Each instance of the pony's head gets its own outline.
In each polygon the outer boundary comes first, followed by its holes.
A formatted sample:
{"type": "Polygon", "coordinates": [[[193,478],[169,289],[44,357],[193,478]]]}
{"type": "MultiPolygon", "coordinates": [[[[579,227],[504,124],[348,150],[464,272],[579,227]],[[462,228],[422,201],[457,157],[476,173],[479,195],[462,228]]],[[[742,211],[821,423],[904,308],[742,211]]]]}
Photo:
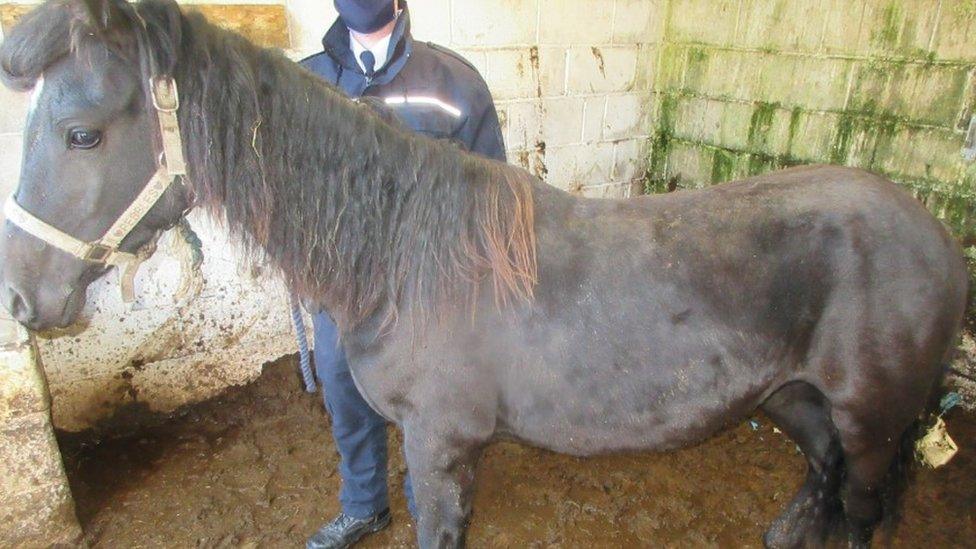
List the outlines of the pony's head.
{"type": "MultiPolygon", "coordinates": [[[[79,241],[97,242],[131,205],[155,173],[161,149],[157,118],[147,82],[152,70],[172,70],[171,60],[154,58],[154,48],[147,47],[147,26],[132,6],[120,0],[50,0],[27,15],[0,44],[0,79],[11,89],[33,92],[25,132],[20,180],[13,199],[29,215],[79,241]]],[[[0,237],[0,300],[18,321],[33,329],[65,327],[75,321],[84,302],[88,285],[108,270],[94,253],[93,259],[81,259],[53,245],[8,219],[0,237]]],[[[152,243],[160,231],[176,223],[188,205],[187,194],[181,185],[172,185],[118,245],[121,252],[133,253],[152,243]]]]}

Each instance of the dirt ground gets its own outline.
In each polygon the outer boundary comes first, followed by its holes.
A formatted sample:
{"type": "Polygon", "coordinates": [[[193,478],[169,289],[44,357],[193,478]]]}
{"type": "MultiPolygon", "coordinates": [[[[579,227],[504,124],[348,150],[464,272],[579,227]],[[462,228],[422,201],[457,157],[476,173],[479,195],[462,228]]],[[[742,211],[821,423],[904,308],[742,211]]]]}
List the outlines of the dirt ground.
{"type": "MultiPolygon", "coordinates": [[[[219,398],[192,407],[133,433],[96,442],[91,434],[61,435],[60,440],[80,519],[92,547],[297,547],[338,509],[337,458],[320,398],[301,392],[294,360],[286,359],[268,366],[256,384],[231,390],[219,398]]],[[[806,467],[792,442],[776,432],[762,416],[756,429],[746,423],[694,448],[666,454],[642,454],[580,459],[507,443],[491,445],[480,465],[473,517],[468,537],[470,547],[608,546],[761,547],[761,533],[797,490],[806,467]]],[[[894,536],[895,547],[976,547],[976,419],[957,410],[948,416],[949,431],[962,448],[955,460],[940,470],[920,472],[906,499],[904,520],[894,536]]],[[[390,528],[370,538],[362,547],[411,546],[415,537],[401,489],[405,468],[396,432],[391,428],[391,492],[394,520],[390,528]]]]}

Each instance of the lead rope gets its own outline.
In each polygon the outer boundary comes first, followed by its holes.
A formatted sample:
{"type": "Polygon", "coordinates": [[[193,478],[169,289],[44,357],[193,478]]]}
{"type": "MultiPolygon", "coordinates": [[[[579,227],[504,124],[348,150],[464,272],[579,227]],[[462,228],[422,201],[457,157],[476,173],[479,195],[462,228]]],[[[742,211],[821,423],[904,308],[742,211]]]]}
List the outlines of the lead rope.
{"type": "Polygon", "coordinates": [[[306,392],[313,393],[317,392],[317,387],[312,369],[305,325],[299,301],[295,293],[291,291],[290,298],[291,314],[299,351],[299,364],[301,373],[304,383],[306,392]]]}

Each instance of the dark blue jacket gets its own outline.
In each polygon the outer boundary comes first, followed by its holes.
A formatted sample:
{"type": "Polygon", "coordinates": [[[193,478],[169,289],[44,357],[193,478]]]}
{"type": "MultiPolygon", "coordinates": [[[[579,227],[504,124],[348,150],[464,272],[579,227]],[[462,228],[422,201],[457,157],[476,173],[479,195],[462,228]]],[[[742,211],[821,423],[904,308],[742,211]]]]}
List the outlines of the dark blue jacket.
{"type": "Polygon", "coordinates": [[[357,62],[349,45],[350,35],[347,27],[338,18],[323,38],[324,51],[302,60],[302,65],[339,88],[350,97],[374,97],[387,104],[405,125],[417,132],[434,138],[451,140],[466,149],[505,162],[505,148],[494,104],[486,84],[473,65],[455,52],[434,44],[414,41],[410,34],[409,14],[403,1],[403,11],[399,16],[390,40],[390,49],[387,63],[370,78],[366,76],[357,62]]]}

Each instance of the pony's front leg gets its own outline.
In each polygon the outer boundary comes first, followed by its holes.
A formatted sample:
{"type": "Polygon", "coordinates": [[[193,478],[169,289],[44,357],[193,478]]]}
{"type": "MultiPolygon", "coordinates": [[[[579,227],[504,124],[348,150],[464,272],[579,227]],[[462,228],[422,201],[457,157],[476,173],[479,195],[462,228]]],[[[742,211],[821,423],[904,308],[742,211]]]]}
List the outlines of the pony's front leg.
{"type": "Polygon", "coordinates": [[[487,437],[482,435],[472,436],[472,432],[455,425],[443,425],[450,413],[446,412],[439,418],[419,418],[404,423],[404,445],[418,516],[417,532],[419,545],[422,549],[463,547],[464,535],[471,508],[475,469],[487,437]]]}

